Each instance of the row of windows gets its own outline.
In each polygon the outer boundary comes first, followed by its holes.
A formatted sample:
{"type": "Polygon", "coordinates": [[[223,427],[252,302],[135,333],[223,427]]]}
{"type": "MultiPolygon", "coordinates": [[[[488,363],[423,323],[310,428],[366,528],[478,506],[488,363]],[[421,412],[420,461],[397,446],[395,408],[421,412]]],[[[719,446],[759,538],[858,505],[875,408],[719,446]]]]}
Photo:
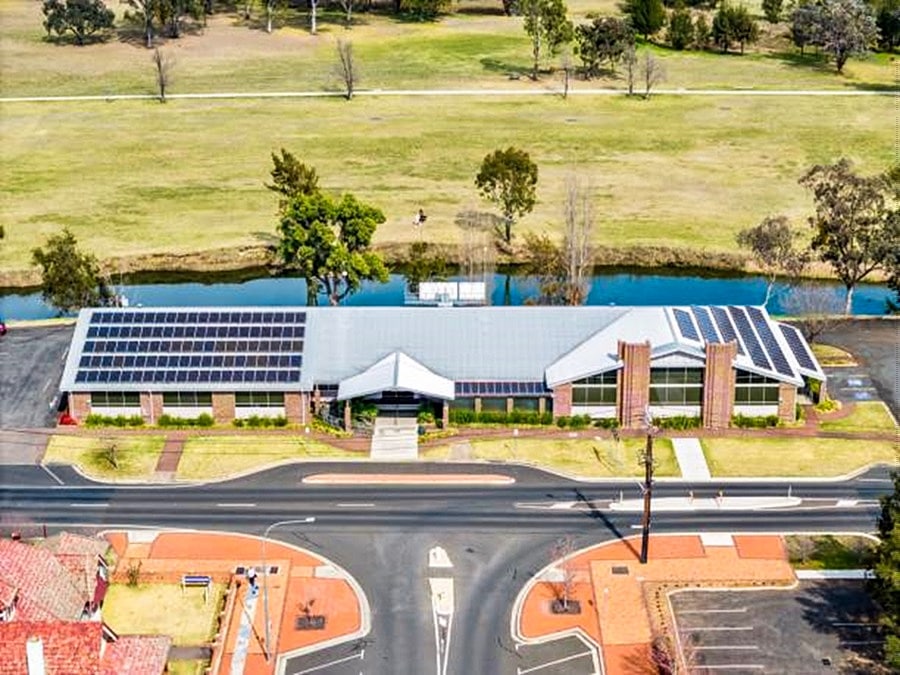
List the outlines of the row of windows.
{"type": "Polygon", "coordinates": [[[704,368],[699,368],[677,367],[675,368],[655,368],[650,370],[650,381],[651,385],[655,384],[664,385],[695,384],[703,384],[704,368]]]}
{"type": "Polygon", "coordinates": [[[603,373],[578,380],[573,383],[574,386],[585,385],[609,385],[616,386],[617,382],[617,370],[614,370],[603,373]]]}
{"type": "Polygon", "coordinates": [[[235,403],[236,407],[284,407],[284,392],[237,392],[235,395],[235,403]]]}
{"type": "Polygon", "coordinates": [[[651,386],[649,394],[649,402],[653,405],[700,405],[702,398],[703,385],[695,386],[651,386]]]}
{"type": "Polygon", "coordinates": [[[210,407],[212,404],[212,394],[209,392],[182,392],[167,392],[163,393],[163,406],[194,407],[210,407]]]}
{"type": "Polygon", "coordinates": [[[756,384],[779,385],[778,381],[768,377],[747,371],[736,370],[736,382],[738,385],[745,384],[756,384]]]}
{"type": "Polygon", "coordinates": [[[735,389],[734,404],[777,404],[779,400],[779,388],[777,384],[775,385],[761,386],[757,385],[745,386],[738,385],[735,389]]]}
{"type": "Polygon", "coordinates": [[[616,405],[616,386],[603,385],[587,386],[581,385],[579,386],[574,386],[572,392],[572,401],[573,405],[616,405]]]}
{"type": "Polygon", "coordinates": [[[91,405],[94,407],[140,407],[140,394],[136,392],[91,392],[91,405]]]}
{"type": "MultiPolygon", "coordinates": [[[[515,397],[513,409],[521,411],[535,412],[539,410],[539,397],[515,397]]],[[[492,411],[505,412],[507,409],[506,398],[482,398],[481,403],[481,411],[492,411]]],[[[475,398],[471,397],[458,397],[449,402],[450,409],[475,411],[475,398]]],[[[552,407],[550,398],[545,399],[545,410],[550,411],[552,407]]]]}

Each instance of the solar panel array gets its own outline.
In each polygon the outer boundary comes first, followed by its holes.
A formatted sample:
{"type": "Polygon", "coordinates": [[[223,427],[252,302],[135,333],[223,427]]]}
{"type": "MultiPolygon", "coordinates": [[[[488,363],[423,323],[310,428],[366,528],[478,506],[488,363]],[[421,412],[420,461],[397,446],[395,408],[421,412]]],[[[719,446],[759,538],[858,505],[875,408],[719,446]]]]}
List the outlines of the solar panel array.
{"type": "Polygon", "coordinates": [[[714,324],[707,309],[699,306],[692,306],[691,310],[696,320],[704,340],[709,343],[720,343],[721,341],[714,324]]]}
{"type": "Polygon", "coordinates": [[[143,311],[121,309],[97,311],[92,315],[75,378],[75,383],[102,383],[131,385],[182,384],[204,385],[226,383],[251,384],[297,384],[300,380],[305,330],[306,312],[281,311],[143,311]]]}
{"type": "Polygon", "coordinates": [[[779,327],[799,365],[804,368],[814,372],[818,370],[798,330],[785,324],[779,324],[779,327]]]}
{"type": "Polygon", "coordinates": [[[680,332],[684,338],[700,342],[700,337],[694,324],[691,314],[684,310],[676,308],[672,310],[680,332]]]}
{"type": "Polygon", "coordinates": [[[727,343],[733,341],[737,343],[737,352],[742,355],[745,353],[740,342],[737,338],[737,334],[727,312],[722,307],[714,306],[711,308],[715,322],[723,341],[727,343]]]}
{"type": "Polygon", "coordinates": [[[748,319],[742,308],[733,306],[729,306],[728,311],[748,351],[752,362],[758,367],[768,370],[772,369],[771,364],[748,319]]]}
{"type": "Polygon", "coordinates": [[[537,396],[549,393],[543,382],[502,382],[473,381],[469,382],[456,382],[455,387],[455,395],[463,397],[478,396],[537,396]]]}
{"type": "Polygon", "coordinates": [[[756,329],[758,335],[776,370],[780,373],[789,376],[793,376],[793,371],[774,335],[764,314],[758,308],[752,307],[747,307],[746,312],[756,329]]]}

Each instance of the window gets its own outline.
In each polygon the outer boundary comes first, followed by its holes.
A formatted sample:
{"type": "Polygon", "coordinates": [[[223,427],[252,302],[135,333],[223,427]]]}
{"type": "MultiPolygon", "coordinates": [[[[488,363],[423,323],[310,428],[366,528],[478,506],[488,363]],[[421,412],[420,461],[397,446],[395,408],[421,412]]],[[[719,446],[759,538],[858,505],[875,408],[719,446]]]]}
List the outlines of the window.
{"type": "Polygon", "coordinates": [[[702,368],[657,368],[650,371],[650,381],[649,402],[653,405],[700,405],[702,400],[704,372],[702,368]]]}
{"type": "Polygon", "coordinates": [[[465,410],[474,411],[474,398],[466,397],[458,397],[448,402],[451,410],[465,410]]]}
{"type": "Polygon", "coordinates": [[[163,402],[164,406],[179,407],[210,407],[212,404],[211,393],[207,392],[183,392],[178,391],[174,392],[163,392],[163,402]]]}
{"type": "Polygon", "coordinates": [[[133,407],[140,407],[140,394],[137,392],[91,392],[91,407],[118,407],[122,408],[133,407]]]}
{"type": "Polygon", "coordinates": [[[485,411],[506,412],[507,408],[507,399],[498,397],[487,397],[481,399],[481,410],[485,411]]]}
{"type": "Polygon", "coordinates": [[[753,373],[737,370],[734,403],[746,405],[776,405],[779,400],[779,381],[753,373]]]}
{"type": "Polygon", "coordinates": [[[236,407],[284,407],[284,394],[281,392],[239,392],[235,394],[235,403],[236,407]]]}
{"type": "Polygon", "coordinates": [[[535,397],[519,397],[514,399],[514,410],[533,412],[539,411],[539,398],[535,397]]]}
{"type": "Polygon", "coordinates": [[[613,370],[573,382],[572,401],[573,406],[610,406],[616,404],[617,379],[617,371],[613,370]]]}

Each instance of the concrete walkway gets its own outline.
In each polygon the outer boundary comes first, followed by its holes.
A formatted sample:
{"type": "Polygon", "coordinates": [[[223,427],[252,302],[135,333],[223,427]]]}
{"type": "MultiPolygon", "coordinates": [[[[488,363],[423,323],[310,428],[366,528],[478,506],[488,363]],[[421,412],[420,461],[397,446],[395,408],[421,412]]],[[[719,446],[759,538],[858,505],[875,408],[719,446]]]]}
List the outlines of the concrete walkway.
{"type": "Polygon", "coordinates": [[[686,480],[709,481],[711,477],[700,442],[697,438],[672,438],[672,444],[682,476],[686,480]]]}

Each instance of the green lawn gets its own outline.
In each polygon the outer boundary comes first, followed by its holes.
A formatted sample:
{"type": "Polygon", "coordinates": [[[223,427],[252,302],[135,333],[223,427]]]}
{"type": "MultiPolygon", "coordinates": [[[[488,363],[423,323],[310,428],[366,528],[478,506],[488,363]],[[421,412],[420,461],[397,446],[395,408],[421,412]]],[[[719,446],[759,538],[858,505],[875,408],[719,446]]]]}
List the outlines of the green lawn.
{"type": "Polygon", "coordinates": [[[865,569],[870,562],[875,549],[875,543],[870,539],[863,537],[823,535],[819,536],[794,535],[785,537],[790,560],[794,567],[802,569],[865,569]]]}
{"type": "MultiPolygon", "coordinates": [[[[263,186],[270,168],[269,152],[284,146],[317,169],[326,190],[351,191],[383,209],[388,219],[375,236],[381,247],[408,243],[416,236],[408,222],[419,206],[428,211],[428,239],[456,246],[464,236],[453,220],[464,209],[487,209],[472,184],[480,159],[495,148],[516,144],[529,151],[540,167],[539,204],[519,229],[558,230],[563,210],[564,179],[574,171],[591,182],[598,219],[597,244],[627,251],[617,257],[601,250],[603,260],[652,262],[662,249],[677,248],[685,261],[740,267],[733,242],[736,231],[780,211],[799,219],[809,211],[810,199],[795,182],[808,166],[847,155],[865,172],[881,171],[893,161],[893,101],[889,98],[752,98],[723,95],[691,98],[663,97],[648,101],[603,97],[503,97],[290,99],[146,102],[0,103],[0,187],[6,238],[0,252],[0,283],[23,279],[33,246],[66,224],[87,248],[106,259],[115,259],[114,273],[128,268],[136,254],[157,256],[150,264],[171,269],[184,264],[178,255],[272,243],[276,200],[263,186]]],[[[353,39],[365,88],[559,88],[559,79],[509,81],[508,72],[528,68],[529,47],[519,19],[473,13],[449,16],[436,23],[405,22],[378,15],[358,15],[363,24],[345,32],[326,17],[319,37],[308,36],[301,17],[285,17],[288,25],[271,35],[245,27],[231,15],[215,15],[204,32],[162,47],[175,54],[172,92],[322,90],[331,88],[336,36],[353,39]]],[[[0,95],[150,93],[154,84],[149,52],[125,40],[78,48],[44,43],[39,2],[0,0],[0,95]]],[[[886,54],[848,64],[846,77],[766,51],[741,57],[659,51],[671,87],[859,88],[892,85],[893,71],[886,54]]],[[[616,4],[572,2],[573,15],[616,4]]],[[[623,85],[607,78],[574,87],[623,85]]]]}
{"type": "Polygon", "coordinates": [[[811,347],[814,354],[819,363],[823,366],[852,366],[856,365],[856,361],[852,354],[838,347],[819,343],[813,343],[811,347]]]}
{"type": "Polygon", "coordinates": [[[195,660],[169,660],[167,675],[205,675],[207,666],[209,665],[209,661],[195,660]]]}
{"type": "Polygon", "coordinates": [[[310,441],[300,436],[264,436],[245,435],[241,436],[225,436],[191,437],[186,441],[177,473],[177,479],[211,479],[225,477],[254,468],[260,468],[278,461],[290,459],[329,459],[333,458],[356,459],[366,459],[368,454],[348,451],[315,441],[310,441]]]}
{"type": "Polygon", "coordinates": [[[153,474],[164,443],[163,436],[136,435],[130,436],[110,436],[106,438],[59,435],[52,436],[43,459],[44,464],[57,463],[66,463],[76,465],[83,473],[92,478],[106,480],[134,480],[147,479],[153,474]],[[114,458],[117,467],[111,463],[114,458]],[[115,451],[110,450],[114,444],[115,451]]]}
{"type": "Polygon", "coordinates": [[[832,420],[823,420],[820,425],[821,429],[831,431],[850,431],[854,432],[877,431],[887,431],[897,429],[897,424],[886,405],[880,401],[854,402],[852,411],[849,416],[832,420]]]}
{"type": "Polygon", "coordinates": [[[189,588],[182,591],[180,584],[144,583],[134,588],[123,584],[111,584],[103,608],[104,621],[115,631],[122,634],[163,634],[171,636],[175,645],[202,645],[208,643],[213,636],[215,620],[225,588],[223,584],[215,584],[210,588],[208,601],[204,602],[203,588],[189,588]]]}
{"type": "Polygon", "coordinates": [[[842,439],[785,437],[752,438],[702,438],[701,442],[712,475],[720,477],[817,476],[833,476],[845,474],[868,464],[878,462],[898,464],[898,452],[896,444],[889,441],[850,441],[842,439]]]}
{"type": "MultiPolygon", "coordinates": [[[[643,475],[643,465],[639,460],[639,452],[644,448],[644,440],[627,438],[617,444],[608,439],[579,438],[575,439],[556,439],[522,438],[514,440],[510,438],[471,442],[471,459],[499,461],[521,461],[576,476],[590,478],[643,475]]],[[[654,448],[654,458],[656,462],[656,476],[678,476],[679,472],[671,443],[668,439],[657,439],[654,448]]],[[[450,453],[450,446],[446,445],[429,449],[422,453],[422,459],[446,459],[450,453]]]]}

